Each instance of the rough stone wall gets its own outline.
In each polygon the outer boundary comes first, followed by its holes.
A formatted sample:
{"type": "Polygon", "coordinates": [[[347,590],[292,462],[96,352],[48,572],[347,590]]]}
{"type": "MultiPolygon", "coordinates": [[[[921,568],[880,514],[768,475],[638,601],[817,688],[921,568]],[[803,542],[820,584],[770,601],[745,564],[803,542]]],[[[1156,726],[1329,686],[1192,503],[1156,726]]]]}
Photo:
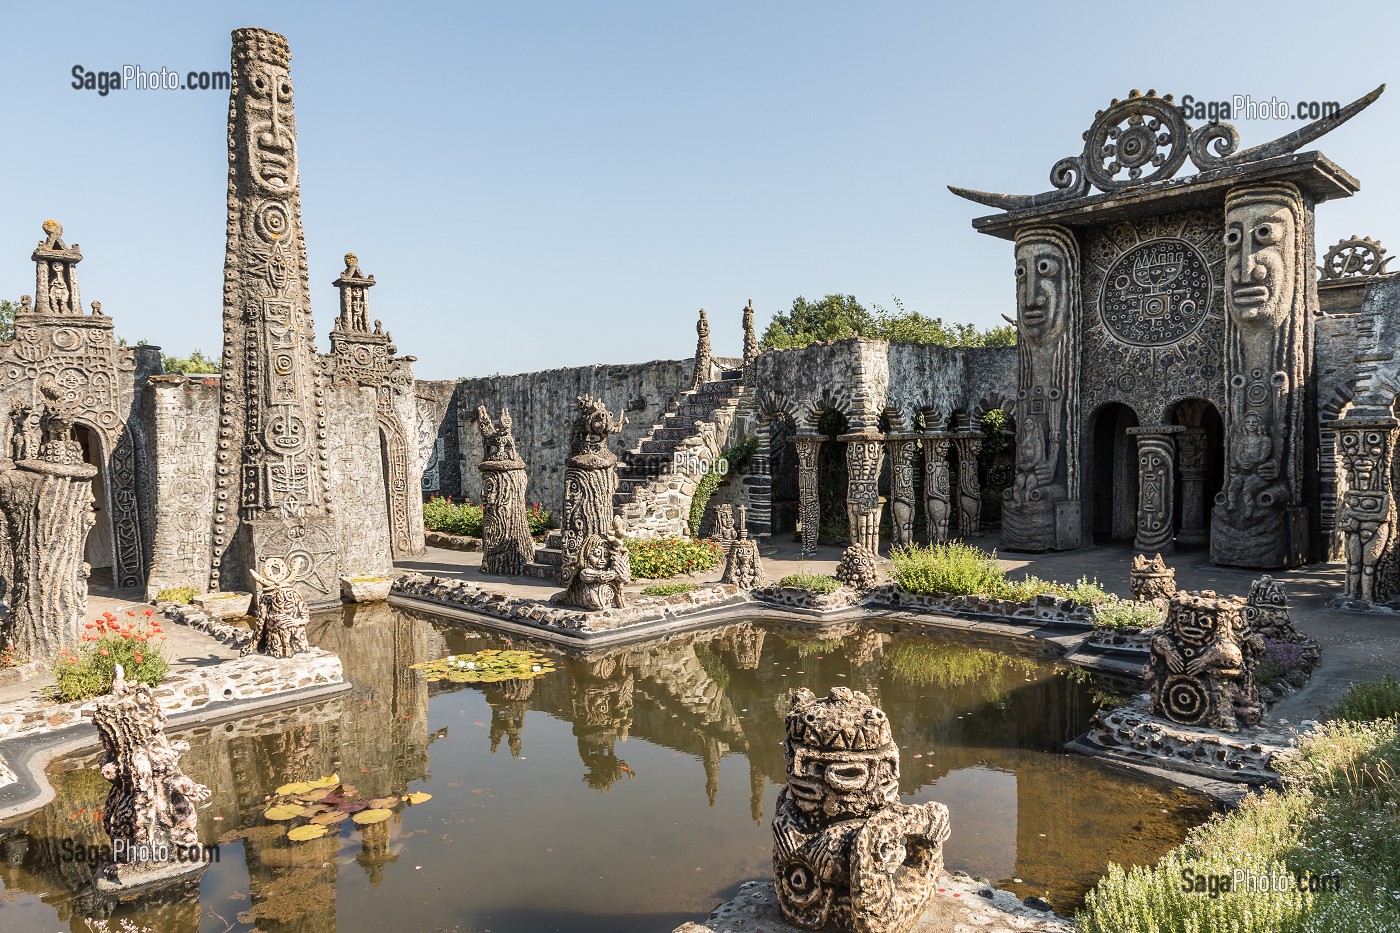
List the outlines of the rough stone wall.
{"type": "MultiPolygon", "coordinates": [[[[345,576],[384,573],[391,569],[388,511],[375,389],[360,386],[338,385],[327,388],[328,417],[329,487],[338,542],[341,574],[345,576]]],[[[422,510],[414,508],[420,519],[422,510]]]]}
{"type": "MultiPolygon", "coordinates": [[[[621,407],[627,419],[622,431],[609,445],[616,454],[634,448],[682,392],[690,389],[694,360],[670,360],[633,364],[588,366],[465,380],[455,385],[456,423],[460,484],[456,495],[479,502],[482,488],[478,468],[483,450],[476,424],[476,406],[484,404],[493,414],[507,406],[513,420],[519,453],[529,469],[528,503],[541,502],[546,510],[558,515],[563,505],[563,468],[576,396],[590,394],[615,414],[621,407]]],[[[417,393],[421,399],[434,383],[419,383],[417,393]]]]}
{"type": "Polygon", "coordinates": [[[457,382],[453,380],[417,381],[413,389],[416,405],[416,432],[418,455],[422,463],[421,486],[424,499],[439,495],[461,496],[462,492],[460,455],[458,445],[458,419],[457,382]]]}
{"type": "MultiPolygon", "coordinates": [[[[150,377],[141,412],[144,458],[149,466],[150,510],[152,514],[152,556],[146,591],[149,598],[167,587],[191,586],[202,592],[210,575],[210,516],[215,512],[214,469],[219,420],[219,378],[215,376],[189,378],[178,374],[150,377]]],[[[227,502],[224,507],[237,509],[237,502],[227,502]]]]}

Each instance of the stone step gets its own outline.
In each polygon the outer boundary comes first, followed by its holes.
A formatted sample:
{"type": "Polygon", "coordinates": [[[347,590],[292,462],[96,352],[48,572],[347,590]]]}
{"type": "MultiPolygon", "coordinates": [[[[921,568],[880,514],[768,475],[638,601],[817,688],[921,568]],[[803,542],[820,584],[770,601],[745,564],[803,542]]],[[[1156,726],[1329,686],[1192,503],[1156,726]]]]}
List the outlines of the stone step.
{"type": "Polygon", "coordinates": [[[535,563],[547,565],[557,568],[562,565],[563,555],[562,548],[541,548],[537,547],[535,551],[535,563]]]}
{"type": "Polygon", "coordinates": [[[641,441],[637,452],[644,454],[663,454],[670,455],[679,445],[680,439],[658,438],[646,438],[641,441]]]}
{"type": "Polygon", "coordinates": [[[545,580],[553,580],[557,577],[558,566],[545,564],[537,562],[532,562],[524,565],[523,571],[523,575],[528,577],[545,580]]]}

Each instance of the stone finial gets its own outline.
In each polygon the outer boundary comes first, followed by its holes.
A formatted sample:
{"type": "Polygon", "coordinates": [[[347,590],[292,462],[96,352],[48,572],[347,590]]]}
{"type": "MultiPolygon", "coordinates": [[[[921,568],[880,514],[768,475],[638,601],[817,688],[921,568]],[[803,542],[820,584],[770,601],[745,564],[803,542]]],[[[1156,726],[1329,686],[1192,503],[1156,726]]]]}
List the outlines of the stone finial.
{"type": "Polygon", "coordinates": [[[691,385],[692,391],[708,380],[711,361],[710,330],[705,310],[701,307],[696,327],[698,336],[694,370],[691,385]]]}
{"type": "Polygon", "coordinates": [[[102,317],[103,315],[101,302],[97,301],[93,301],[91,304],[91,309],[93,316],[102,317]]]}
{"type": "Polygon", "coordinates": [[[897,933],[909,930],[930,901],[942,862],[942,846],[949,834],[948,809],[940,802],[906,805],[899,801],[899,756],[887,716],[864,693],[834,686],[823,700],[804,687],[793,694],[785,725],[784,753],[787,775],[773,822],[775,889],[785,918],[803,929],[897,933]]]}

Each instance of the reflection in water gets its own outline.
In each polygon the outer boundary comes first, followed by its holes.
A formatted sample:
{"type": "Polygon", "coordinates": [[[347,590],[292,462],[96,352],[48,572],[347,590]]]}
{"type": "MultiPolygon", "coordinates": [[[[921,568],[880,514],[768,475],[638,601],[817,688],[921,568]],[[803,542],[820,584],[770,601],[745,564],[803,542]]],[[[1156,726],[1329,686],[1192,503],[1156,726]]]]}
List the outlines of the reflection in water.
{"type": "MultiPolygon", "coordinates": [[[[220,842],[220,860],[204,872],[199,898],[122,913],[152,930],[211,933],[252,930],[311,933],[375,928],[529,930],[661,930],[706,911],[744,880],[770,873],[771,839],[767,826],[784,772],[781,743],[789,690],[844,685],[869,693],[888,713],[901,753],[901,791],[911,800],[941,799],[952,811],[953,836],[944,850],[947,864],[1070,909],[1111,861],[1132,865],[1154,860],[1210,812],[1198,798],[1063,753],[1062,743],[1083,731],[1094,708],[1090,688],[1046,660],[880,625],[800,626],[748,623],[584,654],[418,618],[378,604],[314,617],[311,640],[341,655],[354,691],[316,705],[183,732],[192,745],[185,770],[214,791],[200,822],[201,842],[220,842]],[[336,772],[367,796],[425,789],[434,799],[362,829],[347,821],[320,839],[295,844],[262,816],[266,797],[278,785],[336,772]],[[490,647],[526,647],[559,657],[558,671],[533,680],[467,684],[427,681],[410,664],[490,647]]],[[[64,857],[64,845],[105,845],[95,813],[107,791],[92,754],[55,765],[56,800],[0,830],[0,929],[87,929],[82,918],[102,909],[84,895],[93,867],[64,857]]]]}

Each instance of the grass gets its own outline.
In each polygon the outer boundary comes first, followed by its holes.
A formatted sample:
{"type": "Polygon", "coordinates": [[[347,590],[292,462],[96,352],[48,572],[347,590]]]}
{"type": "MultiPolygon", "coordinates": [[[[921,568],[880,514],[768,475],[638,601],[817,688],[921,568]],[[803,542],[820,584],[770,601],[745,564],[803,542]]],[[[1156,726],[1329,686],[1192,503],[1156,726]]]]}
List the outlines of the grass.
{"type": "Polygon", "coordinates": [[[170,602],[187,605],[192,604],[198,593],[193,587],[183,586],[164,588],[155,595],[155,602],[170,602]]]}
{"type": "Polygon", "coordinates": [[[1368,721],[1336,719],[1314,729],[1300,740],[1294,752],[1275,765],[1284,777],[1283,787],[1246,798],[1239,808],[1195,829],[1184,843],[1153,866],[1127,869],[1114,865],[1087,898],[1076,920],[1082,933],[1186,933],[1223,929],[1238,933],[1370,933],[1400,928],[1400,721],[1394,713],[1396,682],[1389,677],[1379,682],[1352,687],[1337,708],[1359,716],[1372,709],[1389,709],[1393,715],[1368,721]],[[1280,876],[1295,884],[1265,893],[1235,884],[1236,871],[1261,876],[1280,876]],[[1216,894],[1188,889],[1186,881],[1213,877],[1230,879],[1216,885],[1216,894]],[[1299,878],[1324,881],[1322,889],[1296,885],[1299,878]]]}
{"type": "Polygon", "coordinates": [[[695,584],[684,582],[674,582],[663,584],[655,584],[646,587],[640,592],[644,595],[655,596],[669,596],[689,592],[698,588],[695,584]]]}
{"type": "Polygon", "coordinates": [[[834,577],[814,574],[794,574],[783,577],[779,582],[780,586],[802,589],[815,593],[829,594],[834,592],[842,585],[834,577]]]}
{"type": "MultiPolygon", "coordinates": [[[[481,538],[484,513],[482,506],[467,501],[455,502],[449,497],[435,497],[423,504],[424,524],[427,530],[452,535],[481,538]]],[[[527,506],[526,513],[527,524],[531,535],[537,539],[557,526],[550,513],[545,511],[539,502],[527,506]]]]}
{"type": "Polygon", "coordinates": [[[1358,722],[1386,718],[1400,717],[1400,682],[1394,676],[1387,674],[1381,680],[1355,685],[1348,690],[1332,714],[1335,719],[1358,722]]]}

